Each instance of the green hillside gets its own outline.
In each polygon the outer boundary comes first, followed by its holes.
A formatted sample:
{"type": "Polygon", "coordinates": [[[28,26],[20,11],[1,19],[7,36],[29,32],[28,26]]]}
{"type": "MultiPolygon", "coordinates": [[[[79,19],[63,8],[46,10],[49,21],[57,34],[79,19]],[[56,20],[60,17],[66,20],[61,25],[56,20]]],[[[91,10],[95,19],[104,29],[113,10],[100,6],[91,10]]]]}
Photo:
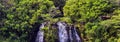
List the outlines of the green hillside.
{"type": "Polygon", "coordinates": [[[69,25],[74,25],[76,27],[80,37],[81,37],[82,41],[83,42],[120,42],[120,0],[0,0],[0,42],[34,42],[38,31],[40,29],[38,29],[41,23],[45,22],[49,22],[45,28],[43,29],[45,32],[45,42],[57,42],[55,41],[58,37],[57,34],[55,33],[58,31],[55,29],[46,29],[49,28],[55,28],[57,27],[53,26],[55,23],[61,21],[67,23],[69,25]]]}

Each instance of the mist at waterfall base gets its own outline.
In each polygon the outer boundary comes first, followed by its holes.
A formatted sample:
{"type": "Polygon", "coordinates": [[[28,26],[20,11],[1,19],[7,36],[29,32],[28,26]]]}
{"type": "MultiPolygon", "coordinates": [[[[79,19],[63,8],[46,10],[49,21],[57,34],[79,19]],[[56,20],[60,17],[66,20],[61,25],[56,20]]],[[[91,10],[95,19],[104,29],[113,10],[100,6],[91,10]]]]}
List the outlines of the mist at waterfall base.
{"type": "MultiPolygon", "coordinates": [[[[58,37],[59,35],[58,39],[59,37],[59,42],[81,42],[81,39],[77,32],[75,27],[74,26],[70,26],[68,31],[67,29],[66,31],[67,24],[63,22],[58,22],[55,24],[59,26],[57,26],[58,32],[58,37]]],[[[44,42],[44,31],[41,29],[45,27],[45,23],[42,23],[39,28],[39,30],[37,34],[35,42],[44,42]]]]}

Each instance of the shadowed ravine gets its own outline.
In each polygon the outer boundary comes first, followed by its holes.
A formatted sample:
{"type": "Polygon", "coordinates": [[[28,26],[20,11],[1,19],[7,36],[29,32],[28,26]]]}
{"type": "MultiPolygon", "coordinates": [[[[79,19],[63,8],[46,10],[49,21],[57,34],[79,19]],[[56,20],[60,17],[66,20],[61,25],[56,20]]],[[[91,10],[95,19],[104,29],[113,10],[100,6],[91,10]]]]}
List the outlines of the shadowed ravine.
{"type": "MultiPolygon", "coordinates": [[[[57,25],[58,33],[59,38],[58,36],[59,39],[59,42],[81,42],[81,40],[77,32],[75,27],[73,26],[69,26],[69,30],[66,30],[67,24],[63,22],[57,22],[56,26],[57,24],[58,26],[57,25]]],[[[42,31],[42,27],[43,29],[45,25],[43,22],[42,24],[39,29],[40,29],[38,32],[36,39],[36,41],[34,42],[44,42],[44,31],[42,31]]]]}

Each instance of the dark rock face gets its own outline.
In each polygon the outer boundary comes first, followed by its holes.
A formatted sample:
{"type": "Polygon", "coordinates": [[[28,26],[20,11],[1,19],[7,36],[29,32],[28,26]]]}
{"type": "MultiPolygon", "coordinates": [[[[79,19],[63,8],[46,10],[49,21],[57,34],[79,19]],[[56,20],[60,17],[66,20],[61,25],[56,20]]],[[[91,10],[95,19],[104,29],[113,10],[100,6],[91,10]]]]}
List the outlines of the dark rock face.
{"type": "Polygon", "coordinates": [[[103,20],[106,20],[111,18],[111,16],[101,16],[102,21],[103,20]]]}
{"type": "Polygon", "coordinates": [[[56,8],[58,8],[58,11],[59,9],[61,13],[60,14],[62,15],[58,15],[54,17],[59,17],[63,16],[64,12],[63,14],[63,7],[65,6],[66,0],[52,0],[56,8]]]}
{"type": "Polygon", "coordinates": [[[39,30],[39,25],[40,25],[42,24],[35,23],[35,25],[33,25],[34,29],[31,29],[33,30],[29,33],[28,38],[29,38],[28,42],[34,42],[36,38],[37,34],[37,33],[39,30]]]}
{"type": "Polygon", "coordinates": [[[66,0],[53,0],[55,7],[59,7],[59,9],[63,15],[63,8],[66,2],[66,0]]]}

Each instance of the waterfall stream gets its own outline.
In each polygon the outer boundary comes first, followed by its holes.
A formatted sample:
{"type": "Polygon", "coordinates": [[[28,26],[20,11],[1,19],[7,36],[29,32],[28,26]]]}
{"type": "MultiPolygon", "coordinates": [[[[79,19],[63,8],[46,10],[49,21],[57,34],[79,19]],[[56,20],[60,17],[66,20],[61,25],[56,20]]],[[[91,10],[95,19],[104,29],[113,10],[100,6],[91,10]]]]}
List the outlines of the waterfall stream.
{"type": "Polygon", "coordinates": [[[75,27],[73,27],[71,28],[72,34],[72,38],[73,36],[74,41],[71,42],[81,42],[80,38],[77,32],[75,27]]]}
{"type": "Polygon", "coordinates": [[[43,32],[42,27],[43,29],[45,24],[43,22],[39,28],[39,30],[37,34],[36,41],[34,42],[43,42],[44,36],[44,30],[43,32]]]}
{"type": "Polygon", "coordinates": [[[67,33],[66,26],[68,24],[66,24],[62,22],[59,22],[57,23],[59,31],[58,33],[59,35],[59,41],[62,42],[68,42],[69,39],[69,42],[81,42],[81,40],[77,32],[75,27],[74,26],[70,26],[68,31],[67,33]]]}
{"type": "Polygon", "coordinates": [[[57,23],[59,31],[58,34],[59,32],[59,41],[62,42],[67,42],[68,38],[67,29],[66,31],[66,26],[65,25],[67,24],[60,22],[57,23]]]}
{"type": "MultiPolygon", "coordinates": [[[[67,24],[63,22],[57,22],[58,27],[57,25],[58,33],[59,42],[81,42],[81,40],[77,32],[75,27],[73,26],[69,26],[69,30],[66,30],[67,26],[67,24]]],[[[45,42],[43,41],[44,39],[44,31],[41,29],[44,28],[45,24],[46,23],[42,23],[42,24],[39,28],[38,35],[37,33],[36,41],[34,42],[45,42]]]]}

